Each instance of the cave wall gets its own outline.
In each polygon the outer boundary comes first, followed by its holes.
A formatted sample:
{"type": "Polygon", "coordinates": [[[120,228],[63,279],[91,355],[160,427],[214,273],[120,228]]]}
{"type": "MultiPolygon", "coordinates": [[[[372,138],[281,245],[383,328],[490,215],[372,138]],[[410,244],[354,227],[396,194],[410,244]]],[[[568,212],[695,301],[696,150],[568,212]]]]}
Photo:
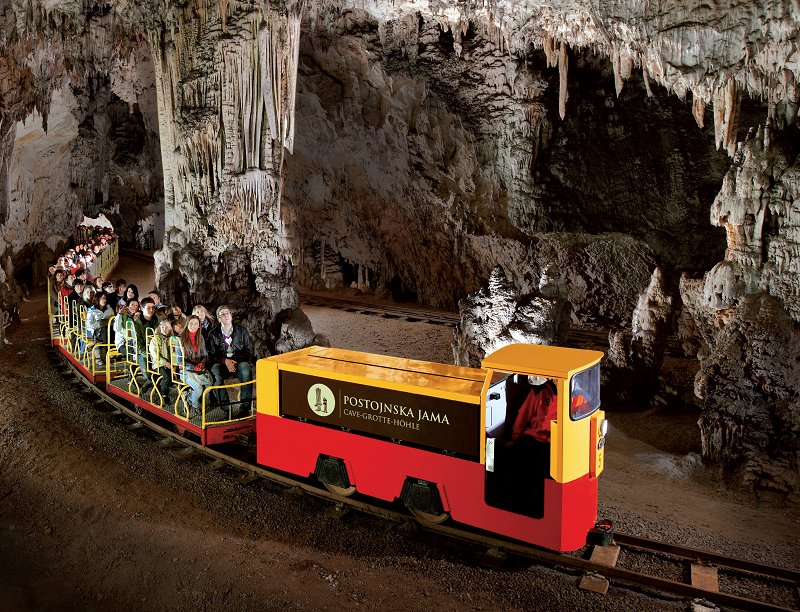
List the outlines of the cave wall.
{"type": "Polygon", "coordinates": [[[381,25],[364,11],[345,11],[340,19],[323,27],[304,26],[299,65],[296,148],[287,161],[285,207],[291,210],[299,280],[304,286],[332,288],[366,279],[376,290],[391,292],[398,279],[413,298],[448,309],[483,283],[494,266],[501,263],[523,293],[533,288],[543,268],[552,263],[568,266],[576,317],[582,322],[605,317],[624,325],[657,260],[676,269],[700,272],[722,257],[725,235],[708,224],[708,210],[728,165],[727,155],[715,150],[712,129],[700,130],[683,104],[660,87],[649,99],[642,79],[629,84],[617,99],[611,62],[594,55],[578,61],[567,121],[558,118],[558,73],[547,68],[543,50],[510,61],[486,36],[469,28],[456,54],[451,34],[437,19],[381,25]],[[578,243],[610,245],[619,239],[621,251],[637,250],[636,257],[605,257],[599,266],[588,252],[574,255],[578,243]],[[413,53],[399,50],[400,31],[415,31],[413,53]],[[605,299],[590,299],[580,287],[592,287],[605,299]],[[564,248],[552,249],[548,234],[558,237],[564,248]],[[527,252],[515,262],[509,252],[527,252]]]}
{"type": "MultiPolygon", "coordinates": [[[[141,224],[163,224],[162,181],[157,129],[154,81],[148,47],[128,14],[126,19],[104,2],[54,3],[15,1],[2,3],[2,52],[0,58],[0,170],[0,253],[6,262],[9,286],[21,283],[29,287],[43,282],[45,267],[67,244],[84,215],[92,217],[104,212],[129,245],[143,247],[146,230],[141,224]]],[[[151,248],[158,246],[163,230],[153,232],[151,248]]]]}

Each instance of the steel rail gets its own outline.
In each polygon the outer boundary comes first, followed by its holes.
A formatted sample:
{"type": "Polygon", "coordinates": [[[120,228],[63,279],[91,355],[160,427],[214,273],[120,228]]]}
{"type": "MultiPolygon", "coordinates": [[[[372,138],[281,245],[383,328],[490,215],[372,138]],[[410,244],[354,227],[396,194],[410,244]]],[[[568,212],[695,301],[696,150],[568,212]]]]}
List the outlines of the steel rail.
{"type": "Polygon", "coordinates": [[[740,570],[773,578],[777,578],[789,581],[800,582],[800,571],[782,567],[763,564],[739,558],[725,556],[714,552],[656,541],[622,533],[614,533],[614,541],[619,544],[643,550],[661,552],[688,560],[708,562],[721,567],[740,570]]]}
{"type": "MultiPolygon", "coordinates": [[[[553,552],[533,546],[462,528],[420,522],[408,514],[361,500],[355,497],[343,497],[305,482],[279,474],[257,465],[231,456],[184,437],[155,423],[142,414],[138,414],[83,376],[75,366],[58,352],[62,361],[85,386],[121,413],[131,418],[159,434],[203,455],[225,463],[257,477],[291,488],[297,488],[310,495],[375,516],[399,522],[414,524],[425,530],[454,539],[512,554],[553,567],[562,567],[580,571],[596,573],[630,587],[648,589],[673,596],[699,598],[744,610],[763,610],[773,612],[792,612],[794,608],[788,608],[716,591],[709,591],[690,585],[648,575],[622,568],[612,567],[569,555],[553,552]]],[[[717,558],[731,560],[716,554],[685,548],[681,550],[693,552],[686,558],[694,558],[701,553],[705,559],[717,558]]],[[[647,540],[624,534],[616,534],[622,541],[642,543],[642,546],[630,545],[641,549],[647,540]]],[[[782,568],[776,569],[794,575],[798,573],[782,568]]],[[[657,543],[668,549],[670,544],[657,543]]]]}
{"type": "MultiPolygon", "coordinates": [[[[486,541],[494,541],[494,548],[548,564],[553,567],[559,566],[581,571],[595,573],[629,586],[652,589],[660,593],[683,597],[699,598],[743,610],[783,612],[794,612],[796,608],[790,608],[716,591],[710,591],[695,586],[637,572],[632,570],[600,564],[581,558],[535,548],[528,545],[502,540],[487,538],[486,541]]],[[[429,525],[427,529],[447,535],[451,538],[475,542],[473,535],[456,528],[440,525],[429,525]]]]}

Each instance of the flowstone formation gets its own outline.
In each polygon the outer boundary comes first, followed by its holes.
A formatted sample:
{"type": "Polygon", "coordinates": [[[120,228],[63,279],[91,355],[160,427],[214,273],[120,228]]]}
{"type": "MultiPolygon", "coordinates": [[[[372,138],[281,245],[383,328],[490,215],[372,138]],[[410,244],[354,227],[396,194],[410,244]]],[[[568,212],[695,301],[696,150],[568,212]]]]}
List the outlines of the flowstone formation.
{"type": "Polygon", "coordinates": [[[245,2],[201,2],[166,8],[154,4],[147,25],[155,65],[165,188],[166,232],[163,249],[156,255],[156,279],[167,297],[185,304],[227,302],[251,331],[260,355],[274,349],[282,322],[298,304],[292,261],[288,258],[285,220],[281,213],[281,194],[284,178],[284,156],[292,151],[294,136],[294,98],[302,3],[268,4],[245,2]]]}
{"type": "Polygon", "coordinates": [[[777,134],[768,125],[750,133],[740,146],[711,211],[711,221],[726,228],[729,241],[724,260],[713,267],[701,280],[682,279],[680,293],[700,340],[701,368],[696,380],[696,391],[702,402],[701,428],[704,457],[724,463],[745,485],[800,495],[800,449],[797,436],[800,422],[797,399],[800,388],[800,370],[798,366],[800,331],[800,180],[800,143],[796,127],[777,134]]]}

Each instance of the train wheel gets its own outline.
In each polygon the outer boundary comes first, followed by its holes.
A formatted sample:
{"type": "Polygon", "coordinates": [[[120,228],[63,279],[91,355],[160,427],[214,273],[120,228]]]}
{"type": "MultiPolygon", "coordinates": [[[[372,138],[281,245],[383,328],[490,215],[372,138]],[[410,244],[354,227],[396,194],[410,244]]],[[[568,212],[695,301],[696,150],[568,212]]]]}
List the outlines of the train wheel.
{"type": "Polygon", "coordinates": [[[356,486],[342,487],[326,483],[323,483],[326,489],[333,494],[338,495],[344,497],[348,497],[353,495],[356,490],[356,486]]]}
{"type": "Polygon", "coordinates": [[[410,508],[410,511],[419,522],[425,525],[437,525],[442,523],[447,520],[451,515],[447,512],[443,512],[439,514],[435,514],[426,512],[412,508],[410,508]]]}

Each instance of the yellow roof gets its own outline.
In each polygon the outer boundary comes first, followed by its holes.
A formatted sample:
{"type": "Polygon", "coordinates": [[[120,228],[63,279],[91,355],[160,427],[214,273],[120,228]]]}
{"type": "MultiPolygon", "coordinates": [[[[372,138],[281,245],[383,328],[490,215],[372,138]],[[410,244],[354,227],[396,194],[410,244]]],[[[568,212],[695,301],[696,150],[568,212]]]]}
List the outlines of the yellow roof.
{"type": "Polygon", "coordinates": [[[270,357],[269,361],[276,361],[287,366],[291,369],[307,369],[324,371],[339,378],[355,377],[388,383],[395,387],[412,391],[414,387],[418,393],[439,395],[443,394],[460,396],[461,401],[476,401],[480,396],[486,374],[485,370],[436,363],[327,347],[309,347],[309,348],[270,357]]]}
{"type": "Polygon", "coordinates": [[[600,351],[588,350],[542,345],[520,344],[512,344],[497,350],[486,357],[482,362],[483,368],[521,374],[541,376],[553,378],[565,378],[574,373],[597,363],[605,354],[600,351]]]}

